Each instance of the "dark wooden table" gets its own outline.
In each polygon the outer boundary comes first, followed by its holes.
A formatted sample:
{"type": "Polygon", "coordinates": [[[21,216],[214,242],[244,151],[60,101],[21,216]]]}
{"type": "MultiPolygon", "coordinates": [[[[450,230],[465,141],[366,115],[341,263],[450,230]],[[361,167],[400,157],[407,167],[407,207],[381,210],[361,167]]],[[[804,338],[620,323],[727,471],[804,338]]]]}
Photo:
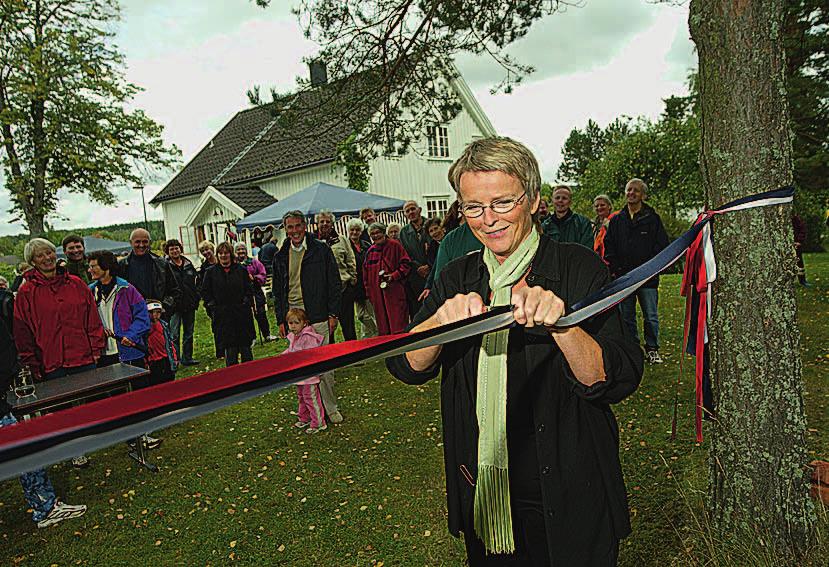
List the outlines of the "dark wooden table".
{"type": "MultiPolygon", "coordinates": [[[[132,381],[149,374],[149,370],[121,363],[42,382],[36,382],[34,394],[20,398],[12,391],[7,391],[6,398],[12,412],[18,419],[25,419],[63,407],[79,405],[93,398],[120,391],[128,392],[132,390],[132,381]]],[[[134,440],[135,450],[129,452],[130,457],[146,468],[157,472],[157,467],[146,461],[143,444],[140,439],[134,440]]]]}

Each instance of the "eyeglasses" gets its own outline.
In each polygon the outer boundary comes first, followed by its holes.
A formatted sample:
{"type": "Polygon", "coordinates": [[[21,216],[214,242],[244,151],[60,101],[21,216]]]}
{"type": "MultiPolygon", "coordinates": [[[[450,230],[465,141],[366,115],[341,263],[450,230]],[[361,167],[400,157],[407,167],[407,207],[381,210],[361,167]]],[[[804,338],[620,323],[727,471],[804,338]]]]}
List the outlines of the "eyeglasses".
{"type": "Polygon", "coordinates": [[[467,218],[476,218],[482,216],[486,207],[498,214],[504,214],[512,211],[526,196],[526,192],[519,197],[510,199],[500,199],[492,202],[488,205],[478,204],[461,204],[459,208],[461,213],[467,218]]]}

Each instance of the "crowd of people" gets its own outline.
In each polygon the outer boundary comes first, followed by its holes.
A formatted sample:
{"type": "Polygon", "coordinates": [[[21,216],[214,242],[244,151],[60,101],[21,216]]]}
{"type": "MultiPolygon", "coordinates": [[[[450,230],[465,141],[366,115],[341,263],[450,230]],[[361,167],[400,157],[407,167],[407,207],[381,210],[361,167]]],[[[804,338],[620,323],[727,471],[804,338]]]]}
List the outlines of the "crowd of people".
{"type": "MultiPolygon", "coordinates": [[[[627,183],[625,206],[615,212],[607,194],[595,197],[593,221],[571,210],[572,192],[563,184],[552,191],[552,209],[539,194],[524,193],[515,199],[499,198],[477,206],[460,197],[443,217],[426,218],[416,200],[407,201],[401,211],[407,222],[383,224],[372,209],[364,209],[346,224],[346,235],[337,234],[335,216],[326,210],[316,214],[312,231],[303,211],[291,211],[282,218],[286,238],[281,243],[273,239],[249,249],[245,243],[199,243],[200,265],[185,256],[182,242],[172,238],[164,243],[162,256],[151,251],[151,234],[141,227],[130,234],[131,252],[119,259],[109,251],[86,253],[83,238],[70,234],[61,243],[64,259],[58,260],[56,245],[36,237],[25,246],[24,259],[28,266],[10,291],[8,281],[0,280],[0,335],[5,365],[2,379],[8,384],[23,366],[40,382],[121,362],[150,370],[138,388],[173,380],[178,367],[200,364],[194,357],[195,314],[202,305],[208,315],[216,355],[228,366],[252,360],[257,331],[262,342],[288,338],[288,353],[331,343],[340,325],[343,341],[404,332],[426,312],[436,312],[435,298],[445,299],[448,284],[438,276],[445,270],[457,271],[458,259],[491,247],[502,236],[483,227],[479,219],[500,218],[532,197],[538,201],[529,222],[544,241],[578,244],[595,252],[607,266],[611,277],[618,277],[651,258],[667,245],[667,235],[658,214],[645,201],[648,186],[638,178],[627,183]],[[268,315],[268,283],[276,324],[273,334],[268,315]]],[[[333,372],[306,379],[297,386],[298,427],[315,434],[344,419],[338,406],[333,372]]],[[[656,277],[623,303],[621,313],[627,334],[637,337],[636,301],[643,311],[646,355],[651,363],[660,363],[656,277]]],[[[44,470],[22,477],[25,492],[39,526],[82,514],[85,507],[64,504],[55,496],[44,470]]],[[[148,450],[158,447],[163,440],[146,434],[139,440],[148,450]]],[[[0,426],[14,422],[8,407],[0,407],[0,426]]],[[[72,461],[78,467],[89,465],[89,458],[80,455],[72,461]]]]}

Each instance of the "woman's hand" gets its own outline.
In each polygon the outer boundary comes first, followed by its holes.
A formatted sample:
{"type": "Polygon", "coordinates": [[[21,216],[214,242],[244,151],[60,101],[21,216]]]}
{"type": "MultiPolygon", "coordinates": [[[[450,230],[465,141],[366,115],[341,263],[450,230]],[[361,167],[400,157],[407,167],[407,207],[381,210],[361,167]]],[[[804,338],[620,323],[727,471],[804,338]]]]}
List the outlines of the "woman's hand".
{"type": "Polygon", "coordinates": [[[438,325],[444,325],[480,314],[484,312],[484,304],[483,300],[479,294],[474,292],[467,294],[459,294],[447,300],[436,312],[434,316],[438,325]]]}
{"type": "Polygon", "coordinates": [[[541,325],[551,328],[565,312],[565,306],[563,301],[551,291],[538,287],[531,287],[525,286],[513,291],[511,302],[514,307],[514,316],[517,323],[529,327],[541,325]]]}
{"type": "MultiPolygon", "coordinates": [[[[438,310],[433,315],[411,330],[413,332],[425,331],[433,328],[478,315],[484,312],[484,304],[481,296],[474,292],[469,294],[458,294],[444,302],[438,310]]],[[[422,371],[433,366],[437,360],[442,348],[439,344],[409,352],[405,355],[413,370],[422,371]]]]}

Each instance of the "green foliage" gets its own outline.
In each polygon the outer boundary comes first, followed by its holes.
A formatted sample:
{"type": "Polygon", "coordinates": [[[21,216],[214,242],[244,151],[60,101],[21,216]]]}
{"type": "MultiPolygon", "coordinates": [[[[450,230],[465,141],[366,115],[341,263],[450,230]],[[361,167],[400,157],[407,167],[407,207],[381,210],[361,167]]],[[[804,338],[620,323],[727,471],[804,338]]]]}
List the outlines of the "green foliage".
{"type": "Polygon", "coordinates": [[[361,150],[357,142],[357,136],[354,134],[338,145],[337,152],[337,163],[344,167],[349,188],[364,192],[368,191],[371,173],[369,164],[366,157],[361,150]]]}
{"type": "Polygon", "coordinates": [[[177,148],[165,146],[161,136],[163,128],[139,110],[126,110],[140,88],[125,81],[123,74],[123,57],[112,44],[113,27],[120,17],[117,0],[40,0],[34,3],[11,0],[0,0],[0,118],[3,164],[7,188],[11,194],[12,210],[18,213],[32,235],[42,235],[47,229],[46,218],[56,211],[58,190],[63,189],[88,196],[92,201],[107,204],[114,203],[113,186],[140,184],[177,163],[180,153],[177,148]]]}
{"type": "Polygon", "coordinates": [[[793,132],[792,138],[795,183],[798,189],[795,208],[807,225],[807,240],[803,250],[821,250],[821,236],[825,227],[823,213],[829,206],[829,11],[824,0],[787,0],[785,4],[784,34],[786,51],[787,85],[790,118],[793,132]]]}
{"type": "Polygon", "coordinates": [[[699,139],[698,117],[690,112],[691,105],[681,106],[676,97],[666,100],[666,111],[657,123],[641,119],[635,122],[625,122],[625,130],[619,133],[618,126],[612,126],[616,132],[615,140],[602,132],[602,138],[614,140],[605,144],[602,154],[595,158],[586,160],[587,164],[579,178],[580,192],[587,194],[589,201],[597,194],[606,193],[613,199],[617,208],[621,206],[626,182],[635,176],[644,180],[649,186],[648,197],[650,203],[662,208],[665,215],[674,218],[682,216],[684,212],[702,206],[703,198],[698,159],[699,139]]]}
{"type": "MultiPolygon", "coordinates": [[[[92,227],[71,229],[49,230],[42,236],[59,247],[62,240],[67,234],[76,234],[80,236],[93,236],[123,242],[129,240],[129,236],[134,228],[146,228],[154,238],[152,248],[155,250],[159,241],[163,243],[165,234],[163,221],[157,220],[152,220],[145,224],[143,221],[132,223],[123,223],[99,227],[92,227]]],[[[0,236],[0,255],[15,255],[22,258],[24,245],[31,239],[28,234],[0,236]]]]}

